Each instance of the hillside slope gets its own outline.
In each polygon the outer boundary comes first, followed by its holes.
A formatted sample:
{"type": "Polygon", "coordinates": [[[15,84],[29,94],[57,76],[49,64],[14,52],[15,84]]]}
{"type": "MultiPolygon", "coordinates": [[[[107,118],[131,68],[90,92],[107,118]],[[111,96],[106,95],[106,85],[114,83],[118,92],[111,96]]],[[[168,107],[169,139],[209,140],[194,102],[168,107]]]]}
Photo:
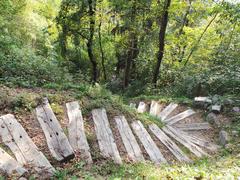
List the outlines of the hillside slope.
{"type": "MultiPolygon", "coordinates": [[[[130,124],[133,120],[139,120],[145,125],[155,123],[161,128],[163,124],[157,119],[147,114],[139,114],[133,109],[124,104],[121,98],[110,93],[99,86],[93,87],[88,87],[85,91],[77,89],[62,91],[42,89],[38,88],[34,89],[10,88],[3,86],[0,89],[1,96],[0,111],[0,115],[4,115],[9,113],[14,114],[19,122],[24,128],[32,140],[48,159],[57,170],[55,179],[72,177],[89,178],[108,178],[121,177],[131,178],[140,177],[138,178],[146,177],[155,179],[164,178],[168,179],[189,178],[223,178],[227,179],[239,176],[239,150],[238,145],[234,138],[232,140],[233,142],[230,147],[220,149],[217,154],[212,154],[212,158],[195,159],[194,163],[190,164],[178,163],[173,156],[156,138],[153,138],[168,162],[172,162],[173,164],[157,166],[147,161],[144,163],[131,163],[127,156],[125,149],[118,131],[115,127],[114,116],[119,115],[124,115],[130,124]],[[90,167],[78,156],[69,162],[65,163],[58,162],[52,157],[47,145],[44,134],[33,112],[36,106],[40,103],[43,97],[48,97],[52,108],[64,131],[67,134],[68,119],[66,113],[65,103],[78,100],[82,110],[86,135],[89,143],[94,164],[90,167]],[[110,160],[103,157],[100,152],[94,128],[94,124],[91,115],[91,110],[96,108],[106,108],[107,113],[111,128],[118,148],[121,156],[125,163],[121,165],[117,165],[110,160]]],[[[200,133],[199,136],[203,135],[207,138],[217,143],[217,132],[213,129],[200,133]]],[[[193,121],[198,122],[204,118],[204,113],[200,112],[194,115],[193,121]]],[[[177,114],[188,107],[182,104],[174,111],[172,115],[177,114]]],[[[146,160],[150,160],[141,144],[140,147],[146,160]]],[[[1,147],[11,154],[8,148],[1,143],[1,147]]],[[[193,156],[183,147],[183,151],[188,154],[192,159],[193,156]]],[[[37,176],[34,172],[27,175],[32,177],[37,176]]]]}

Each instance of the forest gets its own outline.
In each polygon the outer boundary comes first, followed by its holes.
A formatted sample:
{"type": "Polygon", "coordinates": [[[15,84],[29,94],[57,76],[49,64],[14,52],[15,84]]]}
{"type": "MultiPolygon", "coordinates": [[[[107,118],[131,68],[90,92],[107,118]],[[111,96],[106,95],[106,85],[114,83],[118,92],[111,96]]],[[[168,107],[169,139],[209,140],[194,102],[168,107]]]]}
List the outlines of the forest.
{"type": "MultiPolygon", "coordinates": [[[[240,0],[234,0],[39,0],[0,0],[0,126],[10,122],[19,124],[27,131],[25,142],[35,142],[38,151],[46,155],[47,167],[51,169],[50,176],[42,176],[37,169],[29,170],[34,164],[29,165],[27,158],[23,160],[16,155],[6,137],[7,132],[0,130],[0,155],[6,152],[11,155],[0,161],[0,179],[22,177],[29,179],[71,179],[146,179],[240,179],[240,148],[239,144],[240,130],[240,0]],[[82,146],[87,148],[89,159],[82,158],[84,152],[78,152],[71,143],[71,131],[81,131],[82,146]],[[138,146],[143,153],[141,157],[148,162],[131,163],[135,160],[125,155],[130,152],[124,133],[128,133],[130,146],[138,146]],[[61,150],[55,147],[56,141],[63,142],[64,137],[69,135],[69,148],[75,153],[59,159],[67,151],[68,143],[60,146],[67,149],[61,150]],[[50,117],[49,122],[56,121],[54,126],[45,127],[41,107],[50,117]],[[102,140],[109,144],[101,144],[101,129],[105,128],[111,140],[102,140]],[[71,117],[77,121],[77,116],[81,121],[80,129],[74,129],[71,121],[71,117]],[[156,146],[155,156],[160,148],[160,155],[154,160],[149,149],[156,146]],[[11,163],[21,163],[14,166],[15,172],[4,162],[11,157],[11,163]],[[151,162],[160,160],[165,162],[164,156],[169,165],[158,166],[151,162]],[[57,131],[55,140],[48,139],[53,131],[57,131]],[[207,135],[205,140],[197,138],[200,132],[207,135]],[[146,142],[140,136],[149,136],[150,140],[146,142]],[[180,140],[170,135],[180,133],[180,140]],[[183,120],[185,124],[172,125],[183,120]],[[120,125],[125,127],[126,132],[121,131],[120,125]],[[110,150],[104,150],[104,146],[111,147],[110,150]],[[205,154],[206,149],[215,150],[205,154]],[[184,163],[172,163],[184,160],[184,163]],[[119,149],[120,156],[115,153],[119,149]],[[106,159],[112,156],[112,161],[106,159]],[[9,114],[17,118],[11,118],[9,114]],[[141,132],[136,130],[143,128],[141,132]],[[56,151],[61,151],[59,155],[56,151]],[[209,153],[211,157],[206,157],[209,153]]],[[[9,126],[9,138],[15,141],[9,126]]]]}

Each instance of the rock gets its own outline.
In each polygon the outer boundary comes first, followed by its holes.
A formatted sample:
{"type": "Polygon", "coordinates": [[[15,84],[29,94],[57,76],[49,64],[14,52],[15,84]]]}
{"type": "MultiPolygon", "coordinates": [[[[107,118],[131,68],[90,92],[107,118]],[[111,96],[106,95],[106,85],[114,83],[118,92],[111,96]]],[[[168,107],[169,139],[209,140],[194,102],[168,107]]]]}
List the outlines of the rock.
{"type": "Polygon", "coordinates": [[[201,102],[208,103],[212,103],[212,100],[210,98],[206,97],[195,97],[194,100],[196,102],[201,102]]]}
{"type": "Polygon", "coordinates": [[[238,131],[234,130],[233,129],[232,134],[233,136],[238,137],[239,133],[238,131]]]}
{"type": "Polygon", "coordinates": [[[221,130],[219,134],[219,141],[221,145],[225,146],[229,141],[229,136],[227,132],[223,130],[221,130]]]}
{"type": "Polygon", "coordinates": [[[21,177],[17,180],[28,180],[24,177],[21,177]]]}
{"type": "Polygon", "coordinates": [[[208,114],[206,118],[206,119],[209,123],[214,125],[218,128],[222,127],[221,126],[221,123],[219,119],[218,119],[216,114],[212,112],[208,114]]]}
{"type": "Polygon", "coordinates": [[[227,106],[230,106],[234,104],[234,101],[231,99],[224,99],[223,104],[227,106]]]}
{"type": "Polygon", "coordinates": [[[222,108],[221,105],[214,105],[212,106],[211,107],[211,111],[215,113],[220,113],[222,108]]]}
{"type": "Polygon", "coordinates": [[[240,113],[240,108],[238,107],[233,107],[232,111],[233,109],[233,112],[238,113],[240,113]]]}
{"type": "Polygon", "coordinates": [[[230,143],[229,143],[224,146],[229,152],[232,152],[234,149],[234,145],[230,143]]]}
{"type": "Polygon", "coordinates": [[[214,95],[212,98],[212,102],[215,103],[217,103],[218,102],[220,98],[219,99],[219,95],[214,95]]]}
{"type": "Polygon", "coordinates": [[[206,120],[211,124],[214,124],[217,118],[216,114],[212,112],[210,113],[206,116],[206,120]]]}
{"type": "Polygon", "coordinates": [[[195,97],[194,100],[194,105],[199,108],[207,109],[207,108],[212,102],[212,100],[207,97],[195,97]]]}

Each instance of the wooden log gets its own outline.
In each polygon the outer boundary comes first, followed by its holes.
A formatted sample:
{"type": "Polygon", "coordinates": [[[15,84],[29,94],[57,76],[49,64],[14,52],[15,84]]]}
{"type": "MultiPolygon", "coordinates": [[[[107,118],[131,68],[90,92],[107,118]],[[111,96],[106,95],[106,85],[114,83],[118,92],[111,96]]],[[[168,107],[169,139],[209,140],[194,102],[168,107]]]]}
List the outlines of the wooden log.
{"type": "Polygon", "coordinates": [[[181,162],[191,162],[191,161],[182,151],[166,134],[156,125],[155,124],[151,124],[150,126],[149,124],[149,128],[158,139],[168,148],[177,159],[181,162]]]}
{"type": "Polygon", "coordinates": [[[179,124],[173,125],[176,127],[181,130],[185,131],[189,131],[202,130],[210,129],[211,127],[209,123],[205,122],[206,123],[197,123],[183,124],[179,124]]]}
{"type": "Polygon", "coordinates": [[[0,147],[0,171],[2,171],[2,172],[7,174],[9,176],[13,176],[20,177],[24,175],[26,172],[27,174],[27,170],[13,158],[6,152],[2,149],[0,147]]]}
{"type": "Polygon", "coordinates": [[[165,120],[165,122],[169,125],[171,125],[175,123],[179,122],[179,121],[191,116],[191,115],[195,114],[195,111],[194,111],[190,109],[188,110],[187,110],[172,117],[165,120]]]}
{"type": "Polygon", "coordinates": [[[163,129],[164,132],[180,143],[190,150],[190,151],[198,157],[208,156],[208,154],[202,150],[202,149],[195,144],[193,143],[183,134],[178,133],[175,128],[172,127],[167,125],[163,129]]]}
{"type": "Polygon", "coordinates": [[[72,147],[75,152],[79,152],[82,158],[88,162],[90,165],[92,162],[92,158],[90,152],[90,148],[85,134],[84,127],[83,119],[79,104],[77,101],[75,101],[66,104],[69,121],[68,129],[69,141],[72,147]]]}
{"type": "Polygon", "coordinates": [[[152,161],[157,164],[163,163],[167,163],[166,159],[165,159],[157,146],[149,134],[140,121],[134,121],[131,125],[135,133],[136,134],[143,145],[151,160],[152,161]]]}
{"type": "Polygon", "coordinates": [[[39,122],[45,135],[47,141],[48,147],[53,157],[57,160],[63,162],[67,161],[73,158],[74,158],[74,152],[70,144],[59,123],[50,106],[47,99],[45,98],[42,104],[37,107],[36,110],[36,115],[39,122]]]}
{"type": "Polygon", "coordinates": [[[130,103],[129,107],[130,105],[130,108],[136,109],[136,103],[130,103]]]}
{"type": "Polygon", "coordinates": [[[39,174],[44,173],[44,175],[53,175],[55,171],[55,170],[51,165],[44,155],[38,149],[26,132],[23,128],[17,121],[13,115],[9,114],[0,117],[0,126],[1,128],[0,133],[3,143],[9,147],[14,154],[18,162],[23,165],[32,166],[39,174]]]}
{"type": "Polygon", "coordinates": [[[171,111],[172,113],[174,109],[177,109],[175,108],[179,105],[178,104],[170,103],[163,111],[158,114],[158,116],[161,120],[165,122],[165,120],[171,113],[171,111]]]}
{"type": "Polygon", "coordinates": [[[143,161],[144,159],[143,155],[142,154],[141,150],[127,122],[127,121],[124,116],[116,116],[115,119],[119,133],[120,133],[122,140],[128,154],[128,156],[131,160],[135,162],[138,161],[143,161]]]}
{"type": "Polygon", "coordinates": [[[155,116],[156,116],[160,113],[161,109],[161,104],[159,104],[159,102],[153,100],[151,103],[150,108],[150,112],[149,110],[150,115],[155,116]]]}
{"type": "Polygon", "coordinates": [[[94,121],[95,131],[97,136],[98,142],[100,149],[101,153],[104,157],[113,159],[117,164],[121,164],[122,162],[120,155],[112,133],[105,109],[95,109],[93,110],[92,111],[92,116],[94,121]]]}
{"type": "Polygon", "coordinates": [[[192,143],[205,148],[212,151],[217,151],[219,148],[220,147],[210,142],[196,136],[189,134],[188,133],[183,131],[179,129],[176,129],[174,130],[183,136],[188,139],[188,141],[192,142],[192,143]]]}
{"type": "Polygon", "coordinates": [[[137,111],[139,113],[143,113],[148,111],[148,108],[146,103],[144,102],[140,102],[138,106],[137,111]]]}

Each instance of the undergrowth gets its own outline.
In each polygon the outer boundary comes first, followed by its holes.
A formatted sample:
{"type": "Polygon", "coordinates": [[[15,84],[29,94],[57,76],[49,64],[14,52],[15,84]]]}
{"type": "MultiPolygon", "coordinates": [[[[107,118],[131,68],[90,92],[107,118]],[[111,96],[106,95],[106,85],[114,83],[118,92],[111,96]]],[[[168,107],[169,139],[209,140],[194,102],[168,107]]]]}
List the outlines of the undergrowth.
{"type": "MultiPolygon", "coordinates": [[[[161,96],[141,96],[130,100],[118,95],[114,95],[109,91],[99,85],[91,86],[81,85],[79,86],[73,86],[69,89],[65,90],[59,89],[36,89],[36,90],[8,88],[4,86],[0,86],[0,109],[1,115],[6,112],[17,113],[23,113],[27,111],[31,112],[39,104],[42,97],[48,97],[48,98],[53,109],[57,116],[64,116],[63,106],[69,101],[78,100],[79,102],[84,116],[88,116],[93,108],[106,108],[107,113],[112,116],[117,115],[125,115],[128,121],[136,120],[140,120],[146,125],[154,123],[161,127],[164,125],[156,118],[146,113],[138,114],[135,109],[129,107],[129,102],[137,102],[152,99],[159,100],[166,103],[174,101],[175,102],[191,105],[192,100],[183,97],[175,98],[161,96]]],[[[232,142],[233,146],[227,148],[223,148],[219,154],[214,158],[210,159],[206,158],[196,161],[192,164],[166,165],[157,166],[152,164],[149,162],[142,163],[117,165],[110,161],[104,161],[94,165],[90,168],[83,162],[81,161],[74,163],[71,167],[63,169],[58,169],[53,179],[76,179],[80,178],[87,179],[141,179],[210,179],[233,179],[239,176],[240,168],[239,141],[236,137],[232,142]]],[[[238,115],[235,119],[234,123],[228,130],[236,130],[240,132],[239,118],[238,115]]]]}

